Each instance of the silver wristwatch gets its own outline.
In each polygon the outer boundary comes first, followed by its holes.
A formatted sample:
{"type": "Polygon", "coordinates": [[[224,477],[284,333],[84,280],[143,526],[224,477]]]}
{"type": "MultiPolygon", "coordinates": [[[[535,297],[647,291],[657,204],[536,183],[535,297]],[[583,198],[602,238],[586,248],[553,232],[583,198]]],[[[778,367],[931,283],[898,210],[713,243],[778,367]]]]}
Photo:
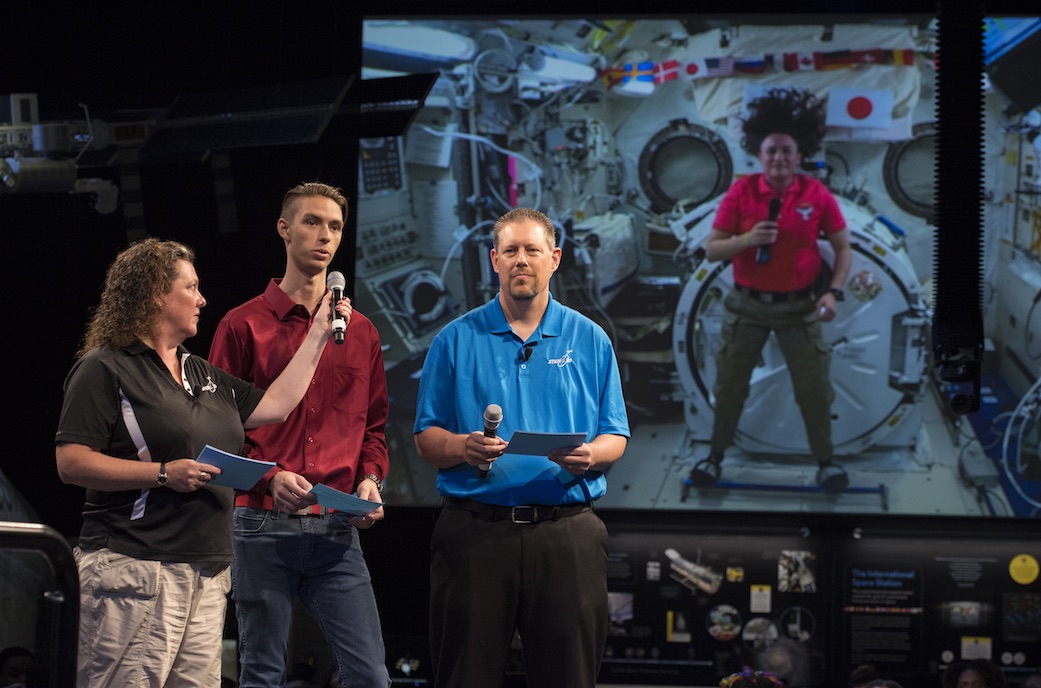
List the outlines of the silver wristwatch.
{"type": "Polygon", "coordinates": [[[381,479],[376,475],[372,473],[367,473],[363,475],[363,479],[368,479],[375,483],[379,492],[382,496],[383,488],[383,483],[381,479]]]}

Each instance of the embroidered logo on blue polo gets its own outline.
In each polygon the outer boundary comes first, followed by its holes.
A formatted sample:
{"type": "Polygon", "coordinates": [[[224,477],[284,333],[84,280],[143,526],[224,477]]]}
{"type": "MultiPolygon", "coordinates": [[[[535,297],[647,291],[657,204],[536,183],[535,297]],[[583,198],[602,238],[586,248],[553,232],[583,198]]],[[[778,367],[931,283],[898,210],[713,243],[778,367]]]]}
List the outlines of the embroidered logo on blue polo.
{"type": "Polygon", "coordinates": [[[550,365],[555,365],[561,368],[573,362],[571,355],[573,350],[569,349],[564,355],[558,358],[554,359],[550,359],[546,362],[550,365]]]}
{"type": "Polygon", "coordinates": [[[207,383],[199,389],[201,392],[205,392],[216,393],[217,387],[211,376],[207,374],[207,383]]]}

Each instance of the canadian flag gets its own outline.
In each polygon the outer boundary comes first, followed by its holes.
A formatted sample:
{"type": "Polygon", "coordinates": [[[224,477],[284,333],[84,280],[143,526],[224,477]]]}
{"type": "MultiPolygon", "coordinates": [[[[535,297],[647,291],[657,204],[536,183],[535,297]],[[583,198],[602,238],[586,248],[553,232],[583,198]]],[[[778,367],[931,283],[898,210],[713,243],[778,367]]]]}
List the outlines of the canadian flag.
{"type": "Polygon", "coordinates": [[[884,90],[869,90],[849,88],[831,88],[828,95],[826,114],[826,124],[830,126],[843,127],[888,129],[892,123],[892,114],[894,97],[892,91],[884,90]]]}
{"type": "Polygon", "coordinates": [[[809,52],[800,52],[798,53],[787,53],[783,54],[783,64],[785,71],[812,71],[816,69],[813,53],[809,52]]]}

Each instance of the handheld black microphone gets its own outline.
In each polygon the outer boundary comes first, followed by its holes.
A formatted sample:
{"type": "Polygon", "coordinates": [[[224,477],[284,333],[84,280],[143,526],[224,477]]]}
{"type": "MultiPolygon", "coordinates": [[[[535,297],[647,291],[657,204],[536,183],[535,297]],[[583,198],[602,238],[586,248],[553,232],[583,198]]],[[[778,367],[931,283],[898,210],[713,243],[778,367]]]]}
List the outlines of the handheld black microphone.
{"type": "MultiPolygon", "coordinates": [[[[771,244],[762,244],[757,247],[756,256],[756,263],[761,264],[765,264],[769,262],[771,251],[771,244]]],[[[772,222],[776,220],[780,210],[782,202],[780,198],[772,198],[769,203],[769,213],[768,220],[772,222]]]]}
{"type": "MultiPolygon", "coordinates": [[[[483,416],[484,424],[484,437],[496,437],[498,427],[501,422],[503,416],[501,407],[496,404],[489,404],[486,409],[483,416]]],[[[482,478],[486,478],[490,468],[490,464],[485,464],[479,467],[478,475],[482,478]]]]}
{"type": "Polygon", "coordinates": [[[338,271],[333,271],[328,274],[327,279],[327,286],[332,292],[332,302],[333,310],[331,314],[332,320],[332,327],[335,344],[343,344],[345,336],[346,324],[345,318],[335,310],[336,303],[344,298],[344,292],[346,285],[346,280],[343,274],[338,271]]]}

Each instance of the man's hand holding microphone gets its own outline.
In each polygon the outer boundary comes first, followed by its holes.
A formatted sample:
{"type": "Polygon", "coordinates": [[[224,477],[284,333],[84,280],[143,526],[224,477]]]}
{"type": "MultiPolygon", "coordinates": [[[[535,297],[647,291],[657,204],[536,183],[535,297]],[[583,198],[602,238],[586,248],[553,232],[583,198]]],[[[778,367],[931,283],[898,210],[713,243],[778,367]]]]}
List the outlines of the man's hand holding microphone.
{"type": "Polygon", "coordinates": [[[489,404],[483,415],[484,427],[483,431],[473,431],[466,439],[464,449],[464,458],[466,462],[477,467],[479,478],[486,478],[493,462],[504,452],[508,443],[497,436],[497,431],[502,419],[502,408],[496,404],[489,404]]]}

